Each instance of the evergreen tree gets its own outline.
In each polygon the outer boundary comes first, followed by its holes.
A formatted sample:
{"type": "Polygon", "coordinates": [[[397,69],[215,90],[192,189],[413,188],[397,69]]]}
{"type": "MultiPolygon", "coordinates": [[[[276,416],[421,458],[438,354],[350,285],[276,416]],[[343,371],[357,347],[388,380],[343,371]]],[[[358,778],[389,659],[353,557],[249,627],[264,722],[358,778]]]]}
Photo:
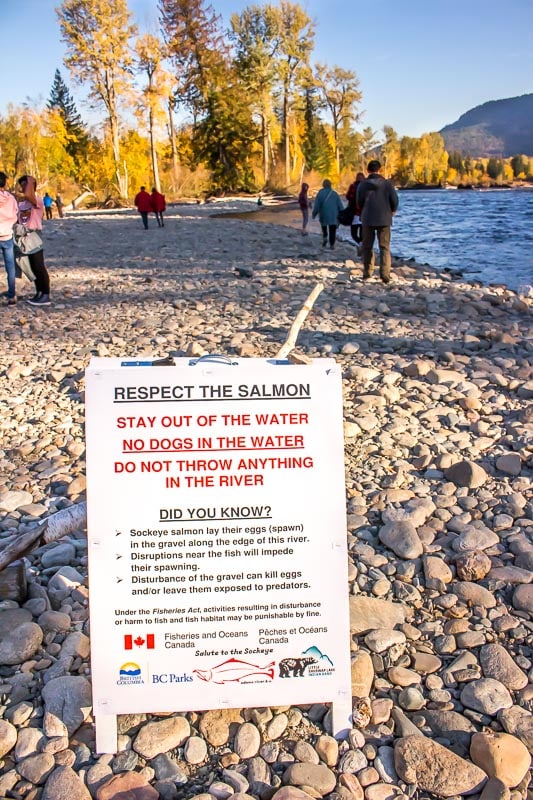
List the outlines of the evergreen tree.
{"type": "Polygon", "coordinates": [[[307,88],[305,96],[305,110],[304,114],[305,132],[303,136],[301,146],[307,170],[315,170],[323,174],[328,174],[335,160],[335,155],[330,144],[323,124],[317,114],[317,100],[315,96],[316,90],[312,88],[307,88]]]}
{"type": "Polygon", "coordinates": [[[464,167],[462,153],[456,150],[449,153],[449,167],[456,170],[460,173],[463,171],[464,167]]]}
{"type": "Polygon", "coordinates": [[[493,157],[489,159],[487,166],[487,172],[488,176],[494,180],[501,176],[503,172],[503,164],[501,160],[493,157]]]}
{"type": "Polygon", "coordinates": [[[526,177],[528,174],[529,165],[529,161],[527,157],[522,155],[516,155],[511,158],[510,165],[513,171],[513,177],[518,178],[519,176],[526,177]]]}
{"type": "Polygon", "coordinates": [[[48,109],[57,111],[60,115],[63,121],[68,140],[65,147],[68,154],[76,161],[87,149],[88,139],[88,135],[70,92],[61,75],[59,69],[56,69],[53,83],[47,105],[48,109]]]}

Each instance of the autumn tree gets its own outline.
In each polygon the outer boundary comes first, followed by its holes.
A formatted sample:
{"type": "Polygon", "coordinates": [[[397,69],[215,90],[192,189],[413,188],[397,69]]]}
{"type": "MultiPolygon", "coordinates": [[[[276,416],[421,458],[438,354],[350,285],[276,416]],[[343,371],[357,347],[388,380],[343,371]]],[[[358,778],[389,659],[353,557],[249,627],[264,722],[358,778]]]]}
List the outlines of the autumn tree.
{"type": "Polygon", "coordinates": [[[391,126],[385,125],[383,129],[385,140],[381,146],[381,159],[383,166],[384,176],[390,178],[396,176],[400,163],[400,143],[398,135],[391,126]]]}
{"type": "Polygon", "coordinates": [[[121,161],[120,144],[120,123],[119,108],[120,102],[129,92],[132,70],[132,57],[129,40],[135,35],[135,28],[132,23],[126,0],[64,0],[57,11],[62,37],[67,49],[65,61],[76,83],[90,85],[90,99],[97,105],[103,104],[107,113],[115,174],[120,197],[127,197],[127,177],[121,161]]]}
{"type": "Polygon", "coordinates": [[[159,6],[162,27],[170,58],[176,69],[179,98],[193,114],[194,156],[197,162],[205,161],[213,170],[214,186],[219,188],[240,189],[249,184],[250,176],[248,165],[250,149],[257,136],[252,124],[251,111],[236,72],[232,66],[228,47],[220,26],[220,18],[204,0],[160,0],[159,6]]]}
{"type": "Polygon", "coordinates": [[[272,94],[276,79],[277,71],[276,60],[278,56],[280,44],[280,16],[277,8],[268,4],[263,6],[253,5],[247,8],[240,14],[233,14],[231,18],[232,33],[231,37],[235,47],[235,64],[238,75],[250,99],[253,112],[260,119],[263,171],[263,180],[266,185],[270,178],[270,168],[272,157],[271,127],[273,115],[272,94]]]}
{"type": "Polygon", "coordinates": [[[445,177],[448,165],[448,155],[445,149],[444,141],[441,135],[436,132],[422,134],[419,140],[417,163],[417,180],[423,183],[430,184],[441,184],[445,177]]]}
{"type": "Polygon", "coordinates": [[[356,106],[361,100],[362,96],[358,88],[359,82],[356,75],[353,71],[345,70],[338,66],[330,68],[325,65],[317,64],[314,77],[321,99],[322,108],[327,111],[331,119],[337,167],[339,173],[341,166],[340,143],[341,130],[349,131],[356,121],[358,117],[356,106]]]}
{"type": "Polygon", "coordinates": [[[145,85],[141,89],[141,101],[139,109],[140,117],[147,116],[147,124],[150,143],[150,154],[154,186],[159,191],[161,191],[156,142],[156,130],[165,118],[166,114],[169,92],[165,71],[163,65],[164,55],[161,41],[154,34],[146,33],[138,38],[135,45],[137,70],[139,74],[143,75],[146,81],[145,85]]]}
{"type": "Polygon", "coordinates": [[[13,106],[9,103],[5,117],[0,117],[0,155],[4,171],[14,179],[22,171],[34,174],[39,181],[40,175],[38,158],[42,126],[39,116],[34,109],[13,106]]]}
{"type": "Polygon", "coordinates": [[[40,185],[59,182],[62,176],[73,173],[73,161],[66,148],[69,140],[63,118],[56,109],[49,109],[32,106],[15,107],[10,105],[5,116],[0,118],[0,155],[5,172],[14,178],[24,172],[33,174],[40,185]]]}
{"type": "Polygon", "coordinates": [[[298,84],[308,80],[310,69],[309,63],[314,43],[314,23],[300,5],[285,0],[281,0],[279,8],[280,19],[279,70],[282,98],[281,118],[285,167],[285,182],[287,186],[291,183],[291,168],[290,145],[292,101],[298,84]]]}

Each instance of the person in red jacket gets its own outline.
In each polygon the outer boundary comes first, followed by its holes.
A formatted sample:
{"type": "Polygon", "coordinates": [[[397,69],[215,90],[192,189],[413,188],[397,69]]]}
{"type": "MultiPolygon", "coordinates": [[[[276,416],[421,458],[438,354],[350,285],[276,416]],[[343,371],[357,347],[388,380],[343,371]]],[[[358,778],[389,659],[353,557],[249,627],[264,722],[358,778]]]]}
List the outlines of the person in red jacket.
{"type": "Polygon", "coordinates": [[[144,228],[148,230],[148,214],[153,210],[152,207],[151,198],[147,191],[145,186],[141,186],[139,191],[134,199],[134,203],[141,216],[144,228]]]}
{"type": "Polygon", "coordinates": [[[361,209],[357,204],[356,198],[358,186],[365,180],[365,176],[362,172],[358,172],[355,181],[350,185],[346,194],[346,198],[348,201],[348,206],[353,214],[353,218],[351,226],[351,234],[354,241],[358,244],[361,242],[361,232],[360,219],[361,209]]]}
{"type": "Polygon", "coordinates": [[[157,222],[159,227],[164,227],[163,213],[166,209],[165,196],[156,190],[156,188],[152,188],[151,197],[151,208],[155,214],[157,222]]]}

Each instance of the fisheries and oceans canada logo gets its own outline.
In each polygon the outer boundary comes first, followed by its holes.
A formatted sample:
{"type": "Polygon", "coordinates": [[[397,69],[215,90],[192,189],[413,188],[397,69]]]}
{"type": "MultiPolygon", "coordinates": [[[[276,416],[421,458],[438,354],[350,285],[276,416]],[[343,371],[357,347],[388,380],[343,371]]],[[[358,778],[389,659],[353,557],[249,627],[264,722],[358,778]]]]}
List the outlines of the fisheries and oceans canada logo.
{"type": "Polygon", "coordinates": [[[134,636],[130,634],[124,634],[124,650],[143,649],[143,648],[150,649],[155,649],[155,635],[151,633],[146,634],[134,636]]]}
{"type": "Polygon", "coordinates": [[[126,662],[119,668],[119,678],[117,681],[118,685],[136,685],[144,684],[141,668],[136,662],[126,662]]]}
{"type": "Polygon", "coordinates": [[[328,655],[324,654],[315,645],[303,651],[302,656],[284,658],[279,663],[279,678],[286,678],[318,677],[329,676],[333,674],[335,670],[333,663],[328,655]]]}

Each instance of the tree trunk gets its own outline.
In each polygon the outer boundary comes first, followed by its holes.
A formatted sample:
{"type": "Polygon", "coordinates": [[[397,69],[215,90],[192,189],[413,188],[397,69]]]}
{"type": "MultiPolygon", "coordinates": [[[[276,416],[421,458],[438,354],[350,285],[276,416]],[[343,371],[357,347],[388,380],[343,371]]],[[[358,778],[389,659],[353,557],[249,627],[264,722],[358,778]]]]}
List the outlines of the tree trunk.
{"type": "Polygon", "coordinates": [[[159,176],[157,155],[154,134],[153,112],[150,108],[149,117],[149,127],[150,149],[152,166],[153,178],[154,182],[153,185],[159,193],[161,189],[159,176]]]}
{"type": "Polygon", "coordinates": [[[173,102],[169,97],[168,106],[168,118],[169,122],[168,129],[170,142],[172,162],[173,192],[176,192],[178,184],[178,157],[175,138],[175,131],[173,115],[173,102]]]}
{"type": "Polygon", "coordinates": [[[290,149],[288,124],[289,106],[288,87],[284,86],[283,109],[283,126],[284,142],[285,164],[285,182],[287,188],[290,184],[290,149]]]}
{"type": "Polygon", "coordinates": [[[266,115],[264,111],[261,116],[262,140],[263,158],[263,162],[264,184],[267,185],[270,177],[270,163],[269,140],[269,133],[266,115]]]}
{"type": "Polygon", "coordinates": [[[110,111],[109,116],[109,120],[113,157],[115,168],[115,173],[117,181],[117,185],[120,198],[123,199],[127,198],[127,180],[121,172],[120,147],[119,128],[118,119],[116,113],[110,111]]]}

